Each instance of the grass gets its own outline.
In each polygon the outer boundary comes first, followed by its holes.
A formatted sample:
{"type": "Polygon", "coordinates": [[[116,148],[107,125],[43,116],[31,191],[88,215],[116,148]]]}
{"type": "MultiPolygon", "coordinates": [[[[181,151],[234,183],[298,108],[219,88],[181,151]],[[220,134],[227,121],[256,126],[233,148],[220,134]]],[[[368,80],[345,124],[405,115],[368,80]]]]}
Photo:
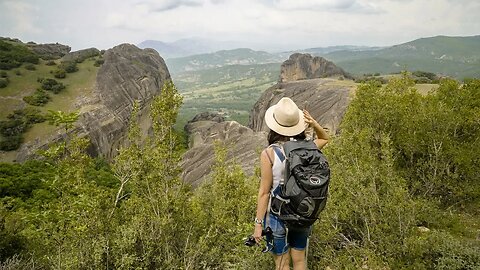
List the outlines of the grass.
{"type": "MultiPolygon", "coordinates": [[[[50,72],[57,69],[57,66],[49,66],[45,65],[46,61],[41,60],[39,64],[35,66],[37,70],[29,71],[22,67],[7,71],[10,82],[6,88],[0,89],[0,119],[5,119],[7,115],[13,112],[13,110],[29,106],[21,99],[25,96],[32,94],[41,85],[37,81],[38,78],[54,78],[50,72]],[[21,75],[16,75],[17,70],[21,71],[21,75]]],[[[81,63],[77,64],[79,71],[72,73],[68,73],[66,78],[56,80],[66,85],[66,89],[58,94],[49,93],[51,99],[44,107],[36,107],[43,113],[48,113],[49,110],[71,112],[75,110],[75,105],[76,101],[79,97],[89,95],[93,89],[99,67],[94,67],[95,58],[90,58],[81,63]]],[[[43,140],[57,128],[45,122],[33,125],[24,135],[24,142],[30,142],[38,139],[43,140]]],[[[15,151],[0,154],[0,160],[5,161],[13,161],[17,152],[15,151]]]]}
{"type": "MultiPolygon", "coordinates": [[[[65,79],[57,79],[66,85],[66,89],[58,94],[51,94],[52,100],[43,107],[39,109],[46,114],[50,110],[69,112],[76,110],[74,105],[77,99],[82,96],[88,95],[92,92],[95,82],[98,67],[93,67],[94,60],[88,59],[76,66],[80,69],[74,73],[69,73],[65,79]]],[[[25,141],[29,141],[38,138],[43,138],[57,128],[46,123],[42,123],[35,125],[24,134],[25,141]]]]}

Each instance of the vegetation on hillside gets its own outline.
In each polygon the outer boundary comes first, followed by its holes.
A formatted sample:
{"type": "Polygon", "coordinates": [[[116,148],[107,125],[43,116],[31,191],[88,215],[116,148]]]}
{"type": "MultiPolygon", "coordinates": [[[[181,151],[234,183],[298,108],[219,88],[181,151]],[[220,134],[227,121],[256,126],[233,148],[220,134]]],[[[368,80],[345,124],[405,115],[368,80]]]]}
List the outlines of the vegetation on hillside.
{"type": "MultiPolygon", "coordinates": [[[[27,142],[32,139],[40,139],[48,133],[53,131],[53,127],[46,124],[42,124],[36,125],[37,122],[31,122],[27,124],[23,121],[12,121],[8,116],[14,114],[16,110],[38,110],[37,114],[45,117],[49,110],[71,110],[71,106],[75,102],[75,98],[81,95],[86,95],[91,90],[99,65],[97,61],[102,62],[101,56],[93,58],[83,59],[83,63],[71,62],[67,62],[57,63],[53,60],[45,61],[41,60],[35,65],[33,70],[20,71],[26,64],[12,70],[6,70],[0,71],[0,89],[2,86],[2,79],[8,82],[0,92],[0,122],[2,126],[10,126],[17,131],[15,135],[6,135],[0,131],[0,150],[5,151],[14,151],[20,147],[22,142],[27,142]]],[[[18,47],[22,45],[10,45],[18,47]]]]}
{"type": "Polygon", "coordinates": [[[480,36],[462,37],[452,37],[438,36],[436,37],[418,39],[413,41],[377,50],[353,51],[337,51],[321,55],[332,61],[345,70],[356,75],[379,72],[386,73],[399,72],[403,70],[424,70],[435,73],[460,79],[475,77],[478,78],[480,73],[480,36]]]}
{"type": "Polygon", "coordinates": [[[246,125],[248,121],[248,116],[252,107],[263,91],[274,84],[278,80],[279,68],[279,64],[265,64],[261,65],[231,65],[218,68],[174,74],[172,77],[177,86],[184,97],[184,104],[181,109],[178,120],[177,127],[181,128],[198,113],[209,111],[218,111],[226,115],[230,119],[246,125]]]}
{"type": "MultiPolygon", "coordinates": [[[[141,144],[138,124],[133,120],[129,130],[130,145],[122,149],[112,165],[89,157],[84,153],[89,142],[73,137],[44,151],[45,160],[28,162],[22,165],[0,164],[0,266],[39,269],[270,269],[274,263],[269,255],[261,253],[258,247],[250,248],[243,245],[243,238],[252,232],[258,177],[247,178],[239,167],[226,161],[226,146],[216,145],[216,160],[210,179],[194,191],[181,181],[178,163],[182,147],[173,127],[182,99],[173,84],[168,83],[152,104],[153,134],[141,144]]],[[[452,80],[442,80],[439,90],[426,95],[418,94],[411,80],[405,76],[390,82],[385,88],[374,82],[360,86],[342,124],[342,133],[331,142],[325,151],[333,170],[329,201],[311,237],[308,255],[309,269],[463,269],[478,269],[480,265],[480,246],[478,242],[480,194],[477,187],[480,145],[479,102],[480,80],[473,80],[463,86],[452,80]]]]}
{"type": "MultiPolygon", "coordinates": [[[[24,63],[37,64],[39,63],[39,58],[36,54],[29,50],[26,46],[18,44],[14,44],[0,39],[0,70],[8,70],[19,67],[24,63]]],[[[26,65],[34,67],[33,65],[26,65]]]]}

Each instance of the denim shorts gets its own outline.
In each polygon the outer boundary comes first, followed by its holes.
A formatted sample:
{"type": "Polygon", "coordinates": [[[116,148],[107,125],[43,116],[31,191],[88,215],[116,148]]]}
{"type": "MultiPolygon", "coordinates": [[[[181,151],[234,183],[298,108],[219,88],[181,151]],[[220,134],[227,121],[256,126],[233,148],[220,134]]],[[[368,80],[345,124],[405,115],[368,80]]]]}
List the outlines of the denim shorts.
{"type": "Polygon", "coordinates": [[[287,233],[286,227],[283,222],[274,215],[268,212],[268,217],[265,223],[265,227],[269,226],[272,230],[273,234],[273,238],[267,235],[267,246],[271,252],[275,255],[281,255],[286,253],[291,248],[298,250],[304,250],[307,244],[307,240],[311,232],[311,227],[305,228],[289,228],[287,233]]]}

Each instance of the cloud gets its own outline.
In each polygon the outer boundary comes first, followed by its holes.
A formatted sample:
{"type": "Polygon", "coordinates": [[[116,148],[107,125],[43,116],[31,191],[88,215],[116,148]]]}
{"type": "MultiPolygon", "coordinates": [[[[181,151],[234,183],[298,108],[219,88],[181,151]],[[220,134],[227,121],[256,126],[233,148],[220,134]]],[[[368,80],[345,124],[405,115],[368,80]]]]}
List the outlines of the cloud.
{"type": "Polygon", "coordinates": [[[143,1],[138,3],[137,6],[146,6],[150,12],[162,12],[172,10],[179,8],[183,6],[192,7],[199,7],[203,5],[203,1],[199,0],[164,0],[156,1],[153,0],[149,1],[143,1]]]}
{"type": "Polygon", "coordinates": [[[323,11],[348,12],[371,13],[378,13],[382,11],[378,6],[372,3],[364,1],[356,0],[293,0],[273,0],[266,3],[270,2],[274,7],[283,10],[306,10],[323,11]]]}
{"type": "Polygon", "coordinates": [[[3,1],[2,16],[0,17],[6,17],[3,19],[7,19],[8,23],[10,23],[13,31],[15,32],[26,33],[38,34],[42,32],[41,30],[34,21],[36,9],[33,5],[23,2],[19,1],[3,1]]]}

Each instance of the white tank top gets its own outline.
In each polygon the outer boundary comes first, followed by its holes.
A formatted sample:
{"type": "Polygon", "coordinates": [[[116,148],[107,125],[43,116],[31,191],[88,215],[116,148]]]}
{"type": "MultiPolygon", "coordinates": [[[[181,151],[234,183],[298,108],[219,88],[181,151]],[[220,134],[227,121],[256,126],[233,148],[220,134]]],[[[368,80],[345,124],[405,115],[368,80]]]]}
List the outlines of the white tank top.
{"type": "MultiPolygon", "coordinates": [[[[284,182],[285,159],[284,157],[283,159],[283,163],[273,148],[275,146],[271,145],[274,154],[274,158],[272,168],[272,172],[273,180],[272,187],[270,191],[272,193],[279,184],[284,182]]],[[[283,146],[280,144],[275,144],[281,151],[284,156],[283,146]]]]}

